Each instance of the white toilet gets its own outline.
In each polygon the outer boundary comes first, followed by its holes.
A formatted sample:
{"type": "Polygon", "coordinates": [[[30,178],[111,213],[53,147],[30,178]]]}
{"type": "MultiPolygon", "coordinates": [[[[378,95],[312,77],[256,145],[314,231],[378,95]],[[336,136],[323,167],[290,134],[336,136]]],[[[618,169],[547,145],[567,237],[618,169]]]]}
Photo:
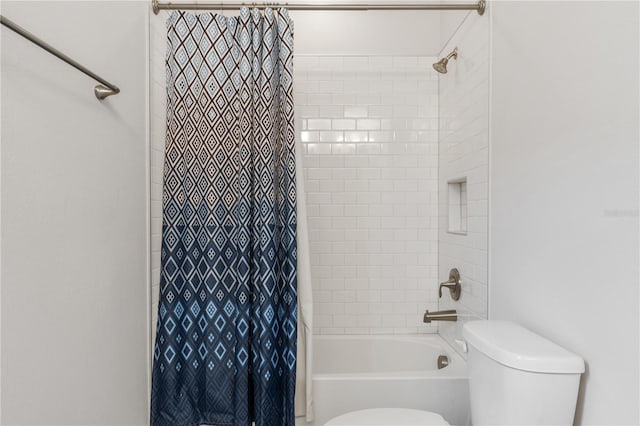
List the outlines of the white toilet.
{"type": "MultiPolygon", "coordinates": [[[[467,361],[469,380],[472,423],[476,426],[481,425],[572,425],[574,417],[580,378],[584,370],[584,361],[579,357],[538,335],[512,322],[491,320],[467,322],[463,328],[463,335],[468,347],[468,357],[467,361]]],[[[449,425],[439,414],[426,411],[392,408],[379,408],[351,412],[331,419],[325,426],[404,426],[449,425]]]]}

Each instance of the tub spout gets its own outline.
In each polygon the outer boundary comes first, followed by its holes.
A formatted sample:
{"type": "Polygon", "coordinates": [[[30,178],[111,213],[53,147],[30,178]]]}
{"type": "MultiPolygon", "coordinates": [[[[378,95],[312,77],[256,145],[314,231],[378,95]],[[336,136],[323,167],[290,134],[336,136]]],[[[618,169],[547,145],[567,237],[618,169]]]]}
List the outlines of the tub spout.
{"type": "Polygon", "coordinates": [[[431,312],[427,310],[424,315],[423,322],[426,323],[430,323],[433,321],[457,321],[457,314],[456,310],[447,310],[431,312]]]}

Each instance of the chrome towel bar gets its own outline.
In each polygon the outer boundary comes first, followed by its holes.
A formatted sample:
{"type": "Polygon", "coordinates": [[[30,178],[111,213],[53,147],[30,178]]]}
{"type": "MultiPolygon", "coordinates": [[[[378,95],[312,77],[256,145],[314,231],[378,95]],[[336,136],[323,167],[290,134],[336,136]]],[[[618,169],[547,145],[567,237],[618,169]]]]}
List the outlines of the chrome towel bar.
{"type": "Polygon", "coordinates": [[[95,86],[94,91],[95,96],[100,100],[102,100],[109,96],[114,95],[120,92],[119,88],[96,74],[55,48],[36,36],[7,18],[1,15],[0,16],[0,23],[43,49],[67,63],[98,82],[101,84],[95,86]]]}

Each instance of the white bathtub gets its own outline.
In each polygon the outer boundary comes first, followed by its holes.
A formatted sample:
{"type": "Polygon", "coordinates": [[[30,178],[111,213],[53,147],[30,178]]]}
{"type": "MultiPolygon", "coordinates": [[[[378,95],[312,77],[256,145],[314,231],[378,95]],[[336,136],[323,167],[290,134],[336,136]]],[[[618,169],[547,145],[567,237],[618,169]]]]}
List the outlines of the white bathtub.
{"type": "Polygon", "coordinates": [[[355,410],[384,407],[421,409],[440,413],[450,424],[463,425],[468,423],[469,404],[466,363],[446,342],[436,335],[371,335],[353,336],[321,335],[314,337],[313,381],[315,422],[311,423],[299,421],[297,425],[323,425],[332,417],[355,410]],[[438,355],[448,355],[450,365],[440,370],[436,369],[438,355]]]}

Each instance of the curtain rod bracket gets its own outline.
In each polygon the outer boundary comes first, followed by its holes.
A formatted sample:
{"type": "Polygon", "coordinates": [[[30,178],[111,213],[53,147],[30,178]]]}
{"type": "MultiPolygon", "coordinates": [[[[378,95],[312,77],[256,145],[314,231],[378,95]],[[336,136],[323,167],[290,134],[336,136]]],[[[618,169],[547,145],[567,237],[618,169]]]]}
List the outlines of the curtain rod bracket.
{"type": "MultiPolygon", "coordinates": [[[[478,5],[477,12],[480,16],[484,15],[484,13],[486,9],[486,0],[479,0],[478,5]]],[[[159,0],[155,0],[156,2],[159,0]]]]}

